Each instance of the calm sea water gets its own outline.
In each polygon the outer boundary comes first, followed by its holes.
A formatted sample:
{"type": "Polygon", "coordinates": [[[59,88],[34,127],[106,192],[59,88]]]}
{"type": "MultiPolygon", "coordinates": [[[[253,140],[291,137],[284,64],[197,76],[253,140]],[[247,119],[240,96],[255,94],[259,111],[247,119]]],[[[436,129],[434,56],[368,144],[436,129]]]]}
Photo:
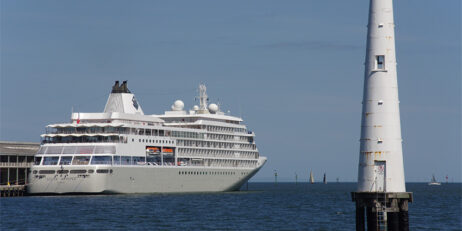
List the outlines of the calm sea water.
{"type": "MultiPolygon", "coordinates": [[[[131,229],[144,230],[354,230],[354,204],[350,198],[350,192],[355,189],[356,184],[352,183],[307,184],[283,183],[249,183],[247,191],[224,193],[170,194],[107,195],[24,197],[0,199],[0,230],[119,230],[131,229]]],[[[414,203],[410,204],[410,230],[462,230],[462,184],[444,184],[438,187],[431,187],[421,183],[409,183],[406,188],[414,193],[414,203]]]]}

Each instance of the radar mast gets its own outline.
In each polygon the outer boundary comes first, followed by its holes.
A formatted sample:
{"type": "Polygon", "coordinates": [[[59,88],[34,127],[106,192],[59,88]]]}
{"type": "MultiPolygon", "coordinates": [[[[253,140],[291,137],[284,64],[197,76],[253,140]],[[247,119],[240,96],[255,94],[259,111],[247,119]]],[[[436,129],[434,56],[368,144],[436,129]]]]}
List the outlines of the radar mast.
{"type": "Polygon", "coordinates": [[[208,113],[207,105],[208,97],[206,91],[206,86],[204,84],[200,84],[199,87],[199,101],[200,99],[199,113],[205,114],[208,113]]]}

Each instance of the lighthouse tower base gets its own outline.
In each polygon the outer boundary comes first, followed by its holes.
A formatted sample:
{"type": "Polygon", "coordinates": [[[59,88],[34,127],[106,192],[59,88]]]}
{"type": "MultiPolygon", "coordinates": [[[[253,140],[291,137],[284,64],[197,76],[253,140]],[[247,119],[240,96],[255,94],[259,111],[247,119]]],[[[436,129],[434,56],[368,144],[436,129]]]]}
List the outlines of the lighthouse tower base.
{"type": "Polygon", "coordinates": [[[380,231],[384,230],[395,231],[409,231],[408,203],[412,201],[412,192],[351,192],[352,200],[356,202],[356,231],[365,231],[366,217],[367,219],[367,231],[380,231]]]}

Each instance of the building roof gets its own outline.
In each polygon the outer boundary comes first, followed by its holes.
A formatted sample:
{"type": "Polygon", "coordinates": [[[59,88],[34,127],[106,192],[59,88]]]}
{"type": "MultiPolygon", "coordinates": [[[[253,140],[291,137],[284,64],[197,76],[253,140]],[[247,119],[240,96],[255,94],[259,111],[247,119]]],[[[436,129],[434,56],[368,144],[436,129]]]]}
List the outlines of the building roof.
{"type": "Polygon", "coordinates": [[[40,143],[30,142],[26,142],[6,141],[0,141],[0,155],[35,155],[40,147],[40,143]]]}

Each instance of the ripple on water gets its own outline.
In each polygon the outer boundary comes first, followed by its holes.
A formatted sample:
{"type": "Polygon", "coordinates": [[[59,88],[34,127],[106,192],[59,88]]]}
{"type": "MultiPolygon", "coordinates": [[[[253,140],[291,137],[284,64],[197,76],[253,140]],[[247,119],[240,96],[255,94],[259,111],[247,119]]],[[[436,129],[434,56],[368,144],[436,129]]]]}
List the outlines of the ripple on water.
{"type": "MultiPolygon", "coordinates": [[[[354,204],[351,200],[349,192],[355,190],[355,184],[348,183],[316,184],[264,183],[249,183],[249,191],[226,193],[160,194],[109,195],[2,198],[0,202],[1,226],[5,230],[125,230],[130,229],[153,230],[354,230],[354,204]]],[[[411,230],[421,230],[460,229],[462,192],[461,184],[451,184],[438,187],[429,187],[425,184],[408,184],[407,188],[414,193],[415,202],[410,205],[410,214],[411,230]]]]}

